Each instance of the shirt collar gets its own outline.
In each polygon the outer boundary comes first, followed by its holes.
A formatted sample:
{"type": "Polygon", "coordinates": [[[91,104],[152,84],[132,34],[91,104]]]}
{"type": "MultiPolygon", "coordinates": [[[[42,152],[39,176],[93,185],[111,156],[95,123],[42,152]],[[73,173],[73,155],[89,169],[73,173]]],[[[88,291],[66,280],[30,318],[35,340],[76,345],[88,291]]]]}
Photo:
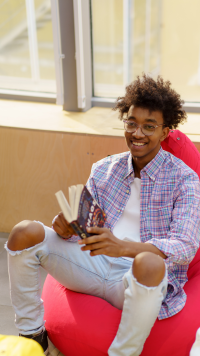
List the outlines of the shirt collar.
{"type": "MultiPolygon", "coordinates": [[[[155,181],[155,179],[159,170],[160,170],[160,166],[161,166],[165,158],[165,152],[161,147],[159,151],[155,157],[141,170],[141,174],[144,170],[152,180],[155,181]]],[[[129,153],[127,164],[127,172],[123,179],[125,179],[132,174],[134,178],[134,172],[132,160],[132,156],[130,152],[129,153]]]]}
{"type": "Polygon", "coordinates": [[[155,181],[157,175],[159,171],[161,166],[165,159],[165,152],[161,147],[159,151],[155,157],[141,170],[141,174],[144,170],[152,180],[155,181]]]}
{"type": "Polygon", "coordinates": [[[127,163],[127,171],[124,177],[124,179],[125,179],[132,174],[133,174],[134,177],[134,172],[132,160],[132,156],[130,152],[129,153],[127,163]]]}

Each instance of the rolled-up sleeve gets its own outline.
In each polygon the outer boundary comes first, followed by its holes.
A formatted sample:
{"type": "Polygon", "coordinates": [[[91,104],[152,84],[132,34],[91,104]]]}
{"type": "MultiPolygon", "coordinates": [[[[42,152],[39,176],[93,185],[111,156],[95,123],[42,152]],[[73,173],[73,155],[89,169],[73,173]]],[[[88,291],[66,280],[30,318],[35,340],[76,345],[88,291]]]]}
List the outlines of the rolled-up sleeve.
{"type": "Polygon", "coordinates": [[[184,265],[188,265],[194,257],[199,247],[200,235],[200,185],[198,177],[192,174],[183,178],[180,182],[176,190],[174,197],[174,202],[169,230],[165,238],[160,239],[154,238],[146,242],[154,245],[167,256],[166,262],[169,267],[175,264],[184,265]]]}

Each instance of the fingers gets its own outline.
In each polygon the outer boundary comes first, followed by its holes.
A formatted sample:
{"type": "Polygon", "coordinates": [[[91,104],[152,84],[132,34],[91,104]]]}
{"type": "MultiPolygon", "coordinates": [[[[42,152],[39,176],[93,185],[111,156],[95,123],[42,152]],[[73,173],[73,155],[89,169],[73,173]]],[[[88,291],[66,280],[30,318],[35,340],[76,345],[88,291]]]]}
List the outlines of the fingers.
{"type": "Polygon", "coordinates": [[[89,233],[94,234],[101,234],[105,232],[110,232],[110,230],[106,228],[92,227],[88,227],[87,230],[89,233]]]}
{"type": "MultiPolygon", "coordinates": [[[[81,247],[81,250],[84,251],[90,251],[90,255],[93,256],[104,254],[105,255],[110,255],[110,247],[107,243],[105,238],[105,240],[99,239],[99,236],[96,236],[96,240],[97,240],[96,242],[92,243],[86,245],[81,247]]],[[[89,239],[92,239],[94,236],[91,238],[87,238],[89,239]]],[[[101,236],[102,238],[102,235],[101,236]]],[[[85,239],[84,240],[85,242],[85,239]]]]}
{"type": "Polygon", "coordinates": [[[57,224],[56,227],[54,229],[55,232],[62,237],[68,239],[69,237],[70,239],[72,235],[68,232],[67,231],[63,231],[57,224]]]}
{"type": "Polygon", "coordinates": [[[114,247],[108,244],[104,241],[101,242],[100,242],[84,246],[80,249],[83,251],[85,251],[89,250],[90,252],[90,256],[105,255],[112,257],[118,257],[118,251],[112,248],[114,247]]]}
{"type": "Polygon", "coordinates": [[[64,225],[62,219],[61,213],[60,213],[53,219],[52,224],[52,225],[54,229],[57,233],[62,232],[63,232],[64,228],[63,230],[64,225]]]}
{"type": "Polygon", "coordinates": [[[90,245],[97,242],[101,241],[105,238],[104,234],[100,234],[102,235],[94,235],[90,237],[88,237],[78,241],[79,244],[82,245],[90,245]]]}
{"type": "Polygon", "coordinates": [[[81,245],[85,245],[81,247],[82,252],[83,251],[89,251],[93,252],[92,254],[90,253],[91,256],[102,254],[106,254],[106,250],[107,250],[110,244],[109,241],[109,239],[106,233],[104,233],[100,235],[94,235],[92,236],[79,241],[77,242],[81,245]]]}
{"type": "Polygon", "coordinates": [[[71,238],[72,234],[71,234],[67,231],[65,229],[65,231],[58,225],[56,223],[53,227],[55,232],[60,236],[63,238],[67,239],[71,238]]]}
{"type": "Polygon", "coordinates": [[[53,219],[52,224],[52,226],[56,233],[57,233],[61,236],[65,238],[69,238],[73,235],[75,235],[75,233],[73,229],[64,217],[63,213],[61,212],[53,219]]]}
{"type": "Polygon", "coordinates": [[[79,244],[90,244],[95,242],[98,241],[102,240],[102,238],[106,238],[110,232],[110,230],[106,228],[90,227],[92,228],[87,228],[87,232],[91,233],[89,234],[94,234],[94,235],[87,238],[85,238],[79,241],[79,244]]]}
{"type": "Polygon", "coordinates": [[[90,252],[90,256],[105,255],[105,250],[103,249],[97,249],[99,250],[95,250],[90,252]]]}
{"type": "Polygon", "coordinates": [[[106,255],[112,257],[117,257],[121,256],[121,240],[117,239],[108,228],[100,228],[94,227],[92,228],[88,228],[87,231],[94,235],[91,236],[79,241],[78,243],[85,246],[80,247],[82,251],[90,251],[90,255],[92,256],[101,255],[101,254],[106,255]]]}
{"type": "Polygon", "coordinates": [[[104,242],[96,242],[98,243],[93,243],[88,245],[84,245],[82,248],[81,246],[81,250],[84,251],[90,250],[90,251],[102,248],[106,245],[105,244],[104,242]]]}
{"type": "Polygon", "coordinates": [[[60,235],[62,235],[63,231],[60,227],[61,226],[59,226],[55,223],[54,222],[53,228],[56,233],[60,235]]]}

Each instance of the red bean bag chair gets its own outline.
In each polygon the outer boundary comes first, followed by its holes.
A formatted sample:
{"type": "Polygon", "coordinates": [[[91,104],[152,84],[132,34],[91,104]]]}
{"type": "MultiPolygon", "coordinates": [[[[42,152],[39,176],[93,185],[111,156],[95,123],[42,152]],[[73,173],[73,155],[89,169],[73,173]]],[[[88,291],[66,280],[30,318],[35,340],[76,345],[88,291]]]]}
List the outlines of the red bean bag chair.
{"type": "MultiPolygon", "coordinates": [[[[102,299],[68,290],[60,284],[52,277],[48,275],[45,282],[42,295],[44,302],[46,326],[49,338],[58,349],[66,356],[106,356],[108,349],[112,342],[117,332],[121,317],[121,312],[102,299]]],[[[141,356],[188,356],[191,348],[195,340],[196,331],[200,326],[200,248],[190,265],[188,272],[188,280],[184,288],[187,295],[187,299],[186,304],[182,311],[170,318],[166,319],[160,321],[157,319],[145,344],[141,356]]],[[[183,134],[177,130],[173,130],[164,143],[162,147],[181,159],[200,175],[200,154],[190,140],[183,134]],[[194,154],[195,160],[191,159],[191,154],[194,154]],[[186,159],[182,157],[184,150],[186,159]]]]}
{"type": "Polygon", "coordinates": [[[162,148],[167,151],[171,153],[175,156],[180,159],[198,174],[198,175],[200,179],[200,154],[196,147],[195,146],[191,141],[185,134],[178,130],[171,130],[169,133],[168,137],[163,141],[161,143],[162,148]]]}
{"type": "MultiPolygon", "coordinates": [[[[42,295],[44,302],[46,326],[49,338],[58,349],[66,356],[106,356],[108,349],[112,342],[117,332],[121,317],[121,311],[113,307],[107,302],[100,298],[71,291],[67,289],[60,284],[52,277],[48,275],[45,282],[42,295]]],[[[184,288],[187,295],[187,301],[183,310],[174,316],[160,321],[157,319],[145,344],[141,356],[188,356],[195,339],[196,330],[200,327],[200,248],[194,259],[191,263],[188,272],[189,279],[184,288]]]]}

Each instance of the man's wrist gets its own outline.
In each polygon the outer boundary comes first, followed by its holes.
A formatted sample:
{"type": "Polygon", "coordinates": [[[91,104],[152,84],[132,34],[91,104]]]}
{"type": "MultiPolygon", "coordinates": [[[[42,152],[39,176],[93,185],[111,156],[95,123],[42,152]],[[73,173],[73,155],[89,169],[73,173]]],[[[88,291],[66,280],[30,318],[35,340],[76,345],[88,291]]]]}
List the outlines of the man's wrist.
{"type": "Polygon", "coordinates": [[[142,252],[150,252],[160,256],[164,259],[168,258],[167,257],[166,255],[155,246],[152,244],[147,242],[147,243],[138,242],[132,241],[126,241],[122,240],[123,244],[122,245],[121,253],[121,257],[126,257],[135,258],[136,255],[142,252]]]}
{"type": "Polygon", "coordinates": [[[133,249],[134,247],[134,242],[131,242],[122,240],[121,247],[121,252],[120,250],[121,256],[119,257],[130,257],[134,258],[134,256],[135,258],[133,249]]]}

